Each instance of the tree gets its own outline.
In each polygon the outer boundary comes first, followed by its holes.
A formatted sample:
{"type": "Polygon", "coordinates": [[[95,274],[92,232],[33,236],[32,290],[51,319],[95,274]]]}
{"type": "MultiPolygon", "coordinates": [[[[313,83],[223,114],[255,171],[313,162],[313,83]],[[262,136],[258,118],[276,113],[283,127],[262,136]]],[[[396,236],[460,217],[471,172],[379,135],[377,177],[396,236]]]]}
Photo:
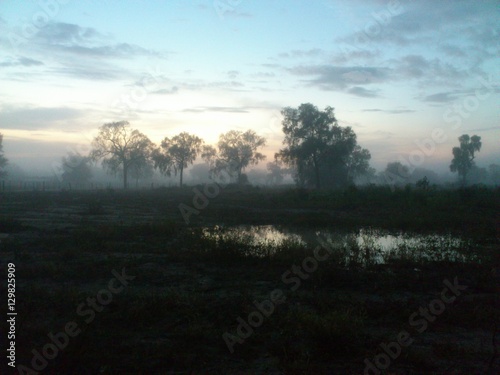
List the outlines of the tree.
{"type": "Polygon", "coordinates": [[[81,187],[85,185],[92,176],[90,165],[90,158],[82,156],[78,153],[74,153],[70,152],[68,155],[62,158],[62,174],[61,176],[63,183],[68,184],[70,189],[73,187],[81,187]]]}
{"type": "Polygon", "coordinates": [[[8,159],[4,156],[3,147],[3,134],[0,133],[0,178],[5,177],[7,174],[5,167],[6,167],[8,163],[8,159]]]}
{"type": "Polygon", "coordinates": [[[212,170],[214,168],[216,163],[217,157],[217,152],[216,148],[210,145],[203,145],[202,148],[201,155],[204,160],[209,166],[212,170]]]}
{"type": "Polygon", "coordinates": [[[180,177],[180,185],[182,188],[183,180],[183,171],[188,165],[193,163],[200,152],[203,142],[199,137],[190,134],[186,132],[183,132],[170,139],[166,136],[161,144],[160,149],[155,154],[155,156],[158,160],[157,165],[162,167],[161,169],[165,172],[173,168],[176,176],[179,171],[180,177]]]}
{"type": "Polygon", "coordinates": [[[283,164],[276,160],[273,162],[268,162],[267,165],[267,171],[269,172],[267,176],[267,181],[272,185],[276,185],[280,184],[283,180],[284,176],[287,172],[287,170],[282,168],[281,164],[283,164]]]}
{"type": "Polygon", "coordinates": [[[368,173],[370,169],[369,162],[371,158],[370,152],[366,149],[361,148],[359,145],[356,145],[347,159],[346,166],[347,166],[348,178],[349,181],[353,181],[357,178],[368,173]]]}
{"type": "Polygon", "coordinates": [[[460,145],[459,147],[453,147],[452,152],[454,157],[452,160],[450,167],[451,172],[458,172],[458,176],[462,178],[462,185],[465,185],[467,181],[467,174],[472,168],[475,164],[474,162],[475,152],[479,152],[482,145],[481,141],[481,137],[474,135],[470,138],[466,133],[458,138],[460,145]]]}
{"type": "Polygon", "coordinates": [[[355,176],[366,172],[371,153],[357,145],[356,135],[350,127],[339,127],[332,107],[326,107],[324,111],[320,111],[316,106],[306,102],[297,108],[286,107],[281,112],[284,117],[282,123],[285,136],[283,143],[286,147],[282,149],[276,154],[276,158],[295,169],[295,178],[298,185],[314,186],[319,189],[322,185],[335,186],[343,186],[352,182],[355,176]]]}
{"type": "Polygon", "coordinates": [[[383,179],[391,184],[395,184],[399,185],[404,182],[409,183],[410,176],[408,167],[403,165],[401,162],[389,162],[386,167],[385,171],[382,174],[383,179]]]}
{"type": "Polygon", "coordinates": [[[131,178],[135,179],[136,183],[136,188],[138,188],[138,183],[140,179],[152,178],[154,175],[154,164],[151,158],[146,156],[143,152],[139,157],[135,158],[134,159],[129,168],[129,174],[131,178]]]}
{"type": "Polygon", "coordinates": [[[254,131],[250,130],[243,132],[233,130],[220,135],[218,143],[218,152],[212,147],[204,147],[202,155],[207,162],[212,163],[213,173],[218,174],[222,171],[226,171],[230,176],[235,177],[238,183],[245,183],[245,177],[242,173],[247,166],[256,164],[265,159],[264,155],[257,151],[259,148],[264,146],[266,142],[265,138],[258,136],[254,131]]]}
{"type": "Polygon", "coordinates": [[[146,159],[150,158],[154,145],[146,136],[137,130],[131,128],[127,121],[106,123],[99,128],[99,133],[94,139],[92,143],[91,159],[95,161],[102,160],[102,166],[113,174],[121,173],[123,176],[123,185],[125,190],[128,185],[128,175],[130,167],[142,159],[146,159]]]}

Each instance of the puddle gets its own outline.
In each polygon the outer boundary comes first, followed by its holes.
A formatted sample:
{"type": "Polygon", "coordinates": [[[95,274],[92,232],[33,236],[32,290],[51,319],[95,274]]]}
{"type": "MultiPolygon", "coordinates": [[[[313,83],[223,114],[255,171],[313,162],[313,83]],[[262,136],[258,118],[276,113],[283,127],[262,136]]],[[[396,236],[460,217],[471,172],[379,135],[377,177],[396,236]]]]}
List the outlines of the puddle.
{"type": "Polygon", "coordinates": [[[321,242],[326,243],[338,252],[339,257],[358,261],[362,263],[386,263],[396,259],[402,259],[428,261],[477,261],[477,256],[474,255],[472,250],[473,244],[471,240],[450,235],[436,234],[421,234],[405,232],[391,232],[378,229],[366,228],[350,232],[343,232],[325,229],[317,230],[295,230],[279,226],[268,225],[264,226],[217,226],[203,229],[203,237],[214,240],[216,245],[226,242],[239,243],[256,249],[254,255],[264,254],[271,255],[279,249],[290,247],[315,247],[321,242]],[[268,250],[263,253],[262,248],[266,248],[268,250]]]}

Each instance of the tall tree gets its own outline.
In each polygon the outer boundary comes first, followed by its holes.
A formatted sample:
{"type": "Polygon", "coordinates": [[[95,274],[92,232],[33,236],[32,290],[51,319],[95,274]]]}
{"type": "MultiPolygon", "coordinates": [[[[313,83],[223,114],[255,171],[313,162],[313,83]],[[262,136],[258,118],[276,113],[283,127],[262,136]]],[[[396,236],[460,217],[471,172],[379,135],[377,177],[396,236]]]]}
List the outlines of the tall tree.
{"type": "Polygon", "coordinates": [[[129,176],[135,180],[136,184],[136,188],[138,188],[138,183],[140,179],[145,179],[154,177],[154,163],[151,157],[143,153],[141,153],[138,158],[133,158],[134,160],[129,167],[129,176]]]}
{"type": "Polygon", "coordinates": [[[92,176],[90,165],[90,158],[82,156],[78,153],[74,153],[70,152],[68,155],[62,158],[62,173],[61,177],[63,182],[69,185],[70,189],[73,187],[83,187],[88,181],[92,176]]]}
{"type": "Polygon", "coordinates": [[[371,155],[369,151],[360,147],[359,145],[356,145],[351,153],[348,157],[346,163],[349,181],[353,181],[357,178],[370,172],[369,160],[371,159],[371,155]]]}
{"type": "Polygon", "coordinates": [[[132,129],[127,121],[106,123],[99,128],[99,132],[92,142],[92,150],[90,154],[91,159],[95,161],[102,160],[103,167],[113,174],[121,173],[123,176],[123,185],[125,190],[128,185],[128,175],[130,167],[139,160],[143,158],[149,158],[152,152],[154,146],[147,136],[135,129],[132,129]]]}
{"type": "MultiPolygon", "coordinates": [[[[243,132],[233,130],[220,135],[218,143],[218,153],[216,154],[214,170],[216,174],[224,170],[228,172],[230,176],[234,176],[238,183],[244,183],[245,179],[242,173],[245,168],[250,165],[256,165],[266,157],[257,150],[264,146],[266,142],[265,138],[258,136],[254,131],[250,130],[243,132]]],[[[206,156],[210,154],[213,159],[213,149],[206,148],[203,153],[205,160],[210,159],[206,156]]]]}
{"type": "Polygon", "coordinates": [[[4,156],[3,147],[3,134],[0,133],[0,178],[5,176],[7,175],[7,171],[6,173],[5,168],[8,162],[8,159],[4,156]]]}
{"type": "Polygon", "coordinates": [[[269,172],[267,176],[267,181],[272,185],[276,185],[280,184],[283,180],[284,179],[284,175],[288,173],[287,169],[282,168],[282,163],[277,160],[275,160],[275,161],[267,163],[267,171],[269,172]]]}
{"type": "Polygon", "coordinates": [[[467,181],[467,175],[474,165],[475,151],[479,152],[482,145],[481,141],[481,137],[474,135],[471,138],[468,134],[464,134],[458,138],[460,145],[459,147],[453,147],[452,152],[454,157],[451,162],[450,169],[453,172],[458,172],[458,174],[462,180],[462,185],[465,185],[467,181]]]}
{"type": "Polygon", "coordinates": [[[277,158],[295,169],[296,173],[295,180],[300,185],[311,185],[321,189],[323,184],[330,186],[342,186],[351,181],[357,174],[361,174],[368,168],[369,152],[357,146],[356,133],[349,127],[339,127],[332,107],[326,107],[323,112],[309,102],[296,108],[287,107],[282,110],[283,119],[282,123],[285,136],[283,143],[286,147],[282,149],[276,154],[277,158]]]}
{"type": "Polygon", "coordinates": [[[198,155],[201,151],[203,142],[199,137],[190,134],[186,132],[183,132],[171,138],[165,137],[161,144],[160,149],[155,154],[158,166],[162,165],[164,170],[169,170],[173,168],[175,175],[180,174],[180,185],[182,188],[183,182],[183,170],[193,163],[198,155]]]}

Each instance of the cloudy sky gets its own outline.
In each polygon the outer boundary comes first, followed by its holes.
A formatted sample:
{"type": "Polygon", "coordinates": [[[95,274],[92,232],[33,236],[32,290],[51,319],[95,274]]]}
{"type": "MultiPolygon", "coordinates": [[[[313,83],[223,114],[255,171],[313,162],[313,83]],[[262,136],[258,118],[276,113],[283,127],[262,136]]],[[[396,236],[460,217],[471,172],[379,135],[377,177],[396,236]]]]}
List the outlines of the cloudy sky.
{"type": "Polygon", "coordinates": [[[500,162],[500,5],[499,1],[357,0],[177,0],[163,1],[61,0],[25,1],[3,0],[0,4],[0,132],[4,134],[4,150],[11,161],[27,169],[50,171],[50,165],[69,151],[88,152],[90,142],[100,125],[110,121],[127,120],[156,142],[185,130],[199,135],[209,143],[215,143],[220,133],[233,129],[242,130],[253,129],[269,140],[264,152],[271,158],[282,142],[280,108],[310,102],[321,108],[333,106],[340,125],[353,127],[358,136],[358,142],[371,151],[373,166],[380,170],[389,162],[403,159],[412,165],[445,171],[451,159],[451,151],[461,133],[477,134],[483,138],[483,148],[477,158],[478,165],[500,162]]]}

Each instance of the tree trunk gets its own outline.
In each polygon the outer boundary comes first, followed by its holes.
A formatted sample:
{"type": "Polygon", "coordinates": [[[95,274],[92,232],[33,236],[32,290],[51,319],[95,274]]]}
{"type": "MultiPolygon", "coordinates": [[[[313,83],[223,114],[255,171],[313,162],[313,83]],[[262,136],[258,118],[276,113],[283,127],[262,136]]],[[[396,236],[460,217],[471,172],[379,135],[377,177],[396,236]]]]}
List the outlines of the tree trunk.
{"type": "Polygon", "coordinates": [[[315,159],[314,161],[314,167],[315,175],[316,185],[316,189],[320,189],[320,180],[319,167],[315,159]]]}
{"type": "Polygon", "coordinates": [[[183,168],[181,165],[180,172],[180,187],[184,186],[183,185],[183,168]]]}
{"type": "Polygon", "coordinates": [[[123,163],[123,185],[124,189],[127,189],[127,180],[128,168],[126,164],[127,163],[123,163]]]}

